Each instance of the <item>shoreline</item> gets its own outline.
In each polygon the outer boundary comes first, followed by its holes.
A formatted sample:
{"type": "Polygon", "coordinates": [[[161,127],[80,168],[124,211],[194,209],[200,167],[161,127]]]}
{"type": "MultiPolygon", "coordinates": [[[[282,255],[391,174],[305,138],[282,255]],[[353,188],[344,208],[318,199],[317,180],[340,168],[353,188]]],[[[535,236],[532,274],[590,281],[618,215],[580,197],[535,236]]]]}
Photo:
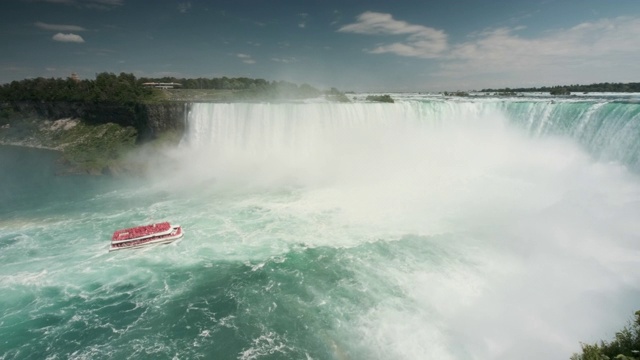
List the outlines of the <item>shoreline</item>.
{"type": "Polygon", "coordinates": [[[17,141],[19,142],[10,142],[2,140],[0,140],[0,146],[6,146],[17,147],[35,149],[51,151],[57,152],[61,154],[61,155],[65,153],[62,149],[43,146],[44,145],[31,144],[23,142],[17,141]]]}
{"type": "Polygon", "coordinates": [[[12,142],[0,141],[0,153],[6,152],[11,153],[13,152],[20,153],[24,152],[33,154],[40,157],[50,157],[53,165],[53,176],[88,176],[105,175],[101,172],[98,172],[87,169],[76,167],[70,164],[66,158],[63,150],[43,146],[27,144],[19,142],[12,142]]]}

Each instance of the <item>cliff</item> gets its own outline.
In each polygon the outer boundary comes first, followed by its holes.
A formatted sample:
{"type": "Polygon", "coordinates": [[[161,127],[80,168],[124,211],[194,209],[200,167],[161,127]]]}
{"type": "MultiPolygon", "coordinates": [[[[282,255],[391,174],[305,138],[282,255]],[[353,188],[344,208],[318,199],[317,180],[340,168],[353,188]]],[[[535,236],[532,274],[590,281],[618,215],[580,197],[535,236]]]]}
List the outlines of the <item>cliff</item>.
{"type": "Polygon", "coordinates": [[[155,138],[162,133],[168,131],[176,131],[182,133],[184,129],[184,121],[187,109],[186,103],[178,102],[130,103],[126,104],[103,102],[94,103],[90,102],[62,102],[32,101],[23,101],[19,102],[5,103],[0,105],[0,122],[4,122],[4,117],[10,123],[11,118],[25,118],[37,120],[55,120],[67,118],[81,119],[85,123],[93,125],[112,123],[122,126],[132,126],[138,132],[138,141],[143,141],[155,138]]]}
{"type": "Polygon", "coordinates": [[[66,164],[69,173],[110,174],[139,173],[142,167],[131,160],[136,157],[131,155],[148,143],[154,148],[178,143],[185,129],[185,118],[188,106],[185,102],[112,103],[24,101],[0,104],[0,144],[7,144],[55,149],[62,152],[62,162],[66,164]]]}
{"type": "Polygon", "coordinates": [[[140,104],[137,112],[138,120],[140,127],[138,130],[143,139],[156,138],[166,132],[177,132],[181,135],[185,129],[186,117],[188,110],[188,104],[183,102],[162,102],[158,103],[140,104]]]}

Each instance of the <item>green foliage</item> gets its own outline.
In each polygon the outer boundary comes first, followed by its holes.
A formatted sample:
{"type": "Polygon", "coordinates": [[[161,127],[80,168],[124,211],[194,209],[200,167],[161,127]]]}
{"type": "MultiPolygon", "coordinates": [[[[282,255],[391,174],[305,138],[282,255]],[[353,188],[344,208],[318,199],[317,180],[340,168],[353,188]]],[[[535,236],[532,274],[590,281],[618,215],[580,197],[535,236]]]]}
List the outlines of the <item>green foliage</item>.
{"type": "Polygon", "coordinates": [[[387,94],[385,95],[370,95],[366,97],[366,101],[376,102],[393,103],[395,102],[391,96],[387,94]]]}
{"type": "Polygon", "coordinates": [[[574,354],[570,360],[636,360],[640,359],[640,311],[635,311],[635,320],[616,334],[614,340],[610,342],[601,341],[599,344],[581,344],[582,350],[582,354],[574,354]]]}
{"type": "Polygon", "coordinates": [[[13,116],[6,119],[7,122],[0,127],[0,139],[4,141],[13,142],[22,142],[30,137],[34,133],[38,132],[38,123],[35,121],[20,117],[13,117],[13,116]]]}
{"type": "Polygon", "coordinates": [[[507,96],[511,97],[519,95],[518,94],[518,93],[514,91],[505,91],[501,92],[498,92],[494,94],[497,96],[507,96]]]}
{"type": "Polygon", "coordinates": [[[136,129],[130,126],[122,126],[112,123],[92,125],[73,119],[63,119],[55,121],[43,121],[36,119],[17,118],[12,120],[9,127],[0,127],[0,140],[8,143],[57,149],[62,151],[65,163],[75,172],[88,172],[94,174],[100,174],[106,169],[116,166],[121,163],[125,155],[135,147],[137,135],[136,129]]]}
{"type": "Polygon", "coordinates": [[[550,91],[550,95],[571,95],[571,91],[564,87],[557,87],[559,88],[554,88],[550,91]]]}
{"type": "Polygon", "coordinates": [[[246,90],[266,88],[271,85],[269,82],[263,79],[253,79],[244,77],[232,78],[225,77],[219,78],[200,78],[190,79],[171,77],[163,77],[161,78],[140,78],[137,83],[141,85],[141,84],[149,82],[174,83],[180,83],[182,89],[203,89],[246,90]]]}
{"type": "Polygon", "coordinates": [[[252,93],[261,95],[264,97],[274,99],[302,99],[318,97],[321,93],[320,91],[307,84],[304,84],[300,86],[286,81],[279,81],[277,82],[272,82],[252,89],[252,93]]]}
{"type": "Polygon", "coordinates": [[[511,89],[507,88],[501,89],[483,89],[482,92],[507,92],[511,91],[516,92],[547,92],[551,93],[560,89],[564,89],[570,93],[575,92],[589,93],[590,92],[640,92],[640,83],[611,83],[607,82],[605,83],[599,83],[587,85],[568,85],[548,87],[519,88],[511,89]]]}
{"type": "Polygon", "coordinates": [[[232,78],[225,77],[217,78],[201,78],[189,79],[170,77],[164,77],[162,78],[141,78],[137,81],[140,85],[147,82],[160,82],[169,83],[169,82],[181,84],[181,89],[202,89],[229,90],[238,91],[241,98],[264,97],[264,95],[269,95],[274,98],[280,98],[284,97],[293,99],[317,97],[322,93],[308,84],[299,85],[284,81],[275,81],[269,82],[263,79],[253,79],[244,77],[232,78]]]}
{"type": "Polygon", "coordinates": [[[469,93],[467,92],[462,91],[450,92],[446,92],[446,91],[442,93],[444,94],[442,95],[447,96],[452,96],[465,97],[469,96],[469,93]]]}
{"type": "Polygon", "coordinates": [[[100,172],[107,167],[114,164],[120,159],[130,150],[134,147],[136,138],[136,130],[131,127],[122,127],[112,123],[94,126],[88,125],[79,125],[68,131],[62,135],[67,139],[68,143],[65,149],[64,154],[65,159],[74,167],[100,172]]]}
{"type": "Polygon", "coordinates": [[[0,101],[58,101],[81,102],[99,102],[130,103],[145,100],[153,95],[153,90],[139,85],[134,75],[123,73],[116,75],[112,73],[98,73],[95,80],[81,80],[53,78],[39,78],[16,81],[0,86],[0,101]]]}
{"type": "Polygon", "coordinates": [[[33,101],[57,101],[107,103],[122,105],[143,102],[154,102],[166,100],[168,96],[167,92],[159,89],[144,87],[143,83],[152,82],[177,83],[182,85],[180,90],[221,90],[233,92],[225,95],[230,100],[257,100],[302,99],[313,98],[322,95],[321,91],[308,84],[297,85],[286,81],[275,81],[269,82],[263,79],[252,79],[243,77],[235,78],[229,78],[225,77],[208,79],[204,78],[184,79],[171,77],[155,78],[144,78],[136,79],[135,75],[124,73],[116,74],[103,72],[96,75],[95,80],[53,79],[39,78],[16,81],[0,86],[0,102],[33,101]]]}
{"type": "MultiPolygon", "coordinates": [[[[173,91],[186,93],[180,101],[209,100],[199,98],[202,92],[210,92],[204,96],[214,95],[216,101],[232,101],[247,100],[252,101],[304,99],[322,96],[322,92],[307,84],[299,85],[288,82],[246,78],[188,79],[165,78],[155,79],[144,78],[138,79],[132,74],[122,73],[118,75],[104,72],[97,74],[94,80],[88,80],[44,78],[27,79],[0,85],[0,141],[26,146],[47,147],[62,150],[67,163],[77,170],[95,173],[114,173],[122,169],[123,154],[142,142],[152,140],[154,136],[150,136],[148,107],[149,103],[171,100],[175,100],[173,91]],[[183,84],[183,89],[165,90],[145,87],[144,82],[173,82],[183,84]],[[67,119],[67,123],[56,121],[51,123],[50,119],[67,119]],[[67,124],[60,130],[55,124],[67,124]],[[68,119],[73,119],[74,126],[69,126],[68,119]]],[[[179,143],[180,133],[175,131],[160,136],[152,146],[179,143]]]]}
{"type": "MultiPolygon", "coordinates": [[[[229,78],[225,77],[208,79],[204,78],[190,79],[185,79],[170,77],[163,78],[142,78],[138,80],[139,85],[146,82],[171,82],[181,84],[178,88],[159,91],[165,99],[173,100],[228,101],[259,101],[280,100],[284,99],[291,100],[314,98],[323,94],[319,90],[308,84],[299,85],[284,81],[275,81],[269,82],[263,79],[237,78],[229,78]]],[[[161,98],[160,96],[152,95],[149,99],[161,98]]]]}
{"type": "Polygon", "coordinates": [[[9,106],[6,106],[6,104],[0,104],[0,119],[5,120],[12,118],[15,114],[15,113],[14,109],[9,106]]]}
{"type": "Polygon", "coordinates": [[[342,92],[341,92],[337,89],[332,87],[330,90],[325,92],[325,98],[331,101],[346,103],[347,103],[351,102],[349,98],[342,92]]]}

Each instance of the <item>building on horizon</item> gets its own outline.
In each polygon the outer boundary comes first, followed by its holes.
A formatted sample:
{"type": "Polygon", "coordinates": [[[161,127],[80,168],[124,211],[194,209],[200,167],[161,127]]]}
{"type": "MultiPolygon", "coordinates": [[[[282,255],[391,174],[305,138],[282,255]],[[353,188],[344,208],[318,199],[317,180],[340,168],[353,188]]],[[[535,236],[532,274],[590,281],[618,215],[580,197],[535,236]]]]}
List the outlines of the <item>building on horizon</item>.
{"type": "Polygon", "coordinates": [[[182,85],[183,84],[173,82],[167,83],[152,82],[142,83],[143,86],[148,87],[164,89],[172,89],[176,87],[181,87],[182,85]]]}

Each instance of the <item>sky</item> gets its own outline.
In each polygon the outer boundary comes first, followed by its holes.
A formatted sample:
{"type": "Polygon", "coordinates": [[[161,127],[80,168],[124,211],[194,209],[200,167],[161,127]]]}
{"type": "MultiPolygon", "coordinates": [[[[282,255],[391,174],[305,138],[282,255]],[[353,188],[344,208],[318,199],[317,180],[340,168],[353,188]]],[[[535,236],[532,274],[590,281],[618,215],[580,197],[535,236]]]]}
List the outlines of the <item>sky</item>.
{"type": "Polygon", "coordinates": [[[640,81],[640,0],[372,0],[252,0],[1,0],[0,5],[0,83],[36,77],[66,78],[75,72],[81,78],[93,79],[100,72],[131,73],[138,77],[174,76],[181,78],[245,77],[306,83],[322,89],[334,87],[344,91],[447,91],[510,87],[523,87],[640,81]]]}

